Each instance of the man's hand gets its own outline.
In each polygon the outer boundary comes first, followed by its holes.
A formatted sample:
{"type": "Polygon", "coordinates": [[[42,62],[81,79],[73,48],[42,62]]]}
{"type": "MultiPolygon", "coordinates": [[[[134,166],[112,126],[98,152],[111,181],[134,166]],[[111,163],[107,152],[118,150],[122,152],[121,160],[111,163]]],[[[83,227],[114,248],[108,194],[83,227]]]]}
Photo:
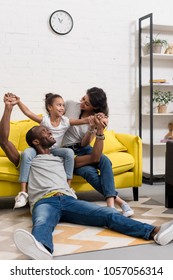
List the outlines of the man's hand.
{"type": "Polygon", "coordinates": [[[97,134],[102,135],[104,132],[104,130],[108,123],[108,118],[105,116],[95,115],[95,121],[97,132],[97,134]]]}
{"type": "Polygon", "coordinates": [[[101,125],[105,128],[107,127],[108,123],[108,118],[106,115],[104,118],[103,116],[100,120],[101,125]]]}
{"type": "Polygon", "coordinates": [[[105,128],[108,124],[108,117],[103,113],[99,113],[95,115],[96,119],[99,120],[100,124],[105,128]]]}
{"type": "Polygon", "coordinates": [[[18,102],[19,104],[20,98],[15,95],[12,93],[6,93],[4,96],[4,103],[7,105],[12,105],[13,106],[17,104],[18,102]]]}

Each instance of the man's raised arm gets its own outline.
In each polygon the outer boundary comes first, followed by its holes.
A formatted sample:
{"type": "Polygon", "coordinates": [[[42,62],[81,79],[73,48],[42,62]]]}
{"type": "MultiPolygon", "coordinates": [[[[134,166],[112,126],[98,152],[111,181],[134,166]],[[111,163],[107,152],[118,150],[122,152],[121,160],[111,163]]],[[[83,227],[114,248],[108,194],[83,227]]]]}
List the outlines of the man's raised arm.
{"type": "Polygon", "coordinates": [[[10,120],[12,109],[13,111],[13,106],[16,104],[14,99],[11,98],[9,93],[4,96],[4,101],[5,105],[4,112],[2,118],[0,122],[0,145],[3,150],[8,158],[9,158],[9,160],[17,166],[18,166],[20,159],[20,155],[13,143],[9,141],[10,124],[10,120]]]}

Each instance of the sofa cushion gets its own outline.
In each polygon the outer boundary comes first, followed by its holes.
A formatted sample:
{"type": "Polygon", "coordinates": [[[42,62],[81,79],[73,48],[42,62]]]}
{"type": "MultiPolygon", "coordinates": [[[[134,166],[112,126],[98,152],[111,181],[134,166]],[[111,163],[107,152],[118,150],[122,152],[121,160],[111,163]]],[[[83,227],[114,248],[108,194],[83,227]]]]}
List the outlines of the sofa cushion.
{"type": "Polygon", "coordinates": [[[127,148],[117,139],[113,130],[106,130],[104,134],[105,134],[104,146],[103,150],[103,154],[108,154],[112,152],[128,151],[127,150],[127,148]]]}
{"type": "MultiPolygon", "coordinates": [[[[105,138],[104,143],[103,154],[108,154],[112,152],[128,151],[127,150],[127,148],[117,139],[113,130],[105,130],[104,132],[105,138]]],[[[91,143],[92,147],[94,144],[95,138],[91,143]]]]}
{"type": "Polygon", "coordinates": [[[14,182],[18,182],[19,172],[18,168],[12,163],[11,163],[7,157],[0,157],[0,167],[1,165],[0,172],[0,181],[7,181],[14,182]]]}
{"type": "MultiPolygon", "coordinates": [[[[20,136],[20,129],[16,122],[11,122],[10,125],[10,131],[9,140],[14,144],[17,149],[18,149],[20,136]]],[[[6,156],[3,150],[2,149],[1,147],[0,149],[0,156],[6,157],[4,156],[6,156]]]]}
{"type": "Polygon", "coordinates": [[[115,175],[123,173],[130,170],[134,167],[135,163],[135,161],[132,155],[126,152],[115,152],[113,153],[109,153],[107,156],[110,160],[112,162],[112,166],[113,174],[115,175]]]}
{"type": "MultiPolygon", "coordinates": [[[[122,174],[130,170],[134,167],[135,163],[135,161],[132,155],[126,152],[114,152],[112,153],[108,153],[110,154],[106,155],[110,160],[112,163],[112,168],[114,176],[120,174],[122,174]]],[[[82,177],[75,175],[74,175],[73,179],[73,183],[84,183],[86,182],[82,177]]]]}
{"type": "MultiPolygon", "coordinates": [[[[14,144],[17,149],[17,150],[22,151],[29,146],[27,144],[25,139],[27,131],[31,128],[36,125],[38,125],[39,124],[33,121],[34,120],[26,119],[28,120],[23,120],[10,122],[10,131],[9,140],[14,144]]],[[[6,156],[1,147],[0,149],[0,156],[6,156]]]]}

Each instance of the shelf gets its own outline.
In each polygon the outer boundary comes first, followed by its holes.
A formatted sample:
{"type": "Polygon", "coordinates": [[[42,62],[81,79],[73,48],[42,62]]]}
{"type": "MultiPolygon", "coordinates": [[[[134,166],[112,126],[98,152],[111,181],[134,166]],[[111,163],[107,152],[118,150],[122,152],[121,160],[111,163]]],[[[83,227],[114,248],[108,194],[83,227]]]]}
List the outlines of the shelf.
{"type": "MultiPolygon", "coordinates": [[[[164,173],[163,170],[154,170],[154,178],[156,179],[157,176],[159,176],[157,179],[157,183],[159,181],[159,177],[161,177],[160,180],[163,179],[164,179],[165,175],[165,171],[164,173]]],[[[143,175],[144,177],[148,177],[150,174],[150,170],[146,170],[148,169],[144,170],[146,169],[143,170],[143,175]]],[[[148,179],[146,178],[145,178],[146,180],[148,179]]]]}
{"type": "MultiPolygon", "coordinates": [[[[166,87],[173,87],[173,84],[169,83],[153,83],[154,88],[155,86],[158,87],[156,86],[161,87],[159,86],[166,87]]],[[[143,85],[141,86],[143,87],[150,87],[150,84],[145,84],[143,85]]]]}
{"type": "MultiPolygon", "coordinates": [[[[157,24],[153,24],[153,30],[154,32],[157,31],[169,32],[173,32],[173,26],[169,25],[163,25],[157,24]]],[[[143,31],[149,31],[150,26],[149,25],[145,25],[147,26],[143,27],[143,31]]]]}
{"type": "Polygon", "coordinates": [[[163,25],[157,24],[153,24],[153,30],[156,31],[162,31],[169,32],[173,32],[173,26],[169,25],[163,25]]]}
{"type": "MultiPolygon", "coordinates": [[[[173,116],[173,113],[153,113],[153,116],[158,116],[156,117],[160,116],[158,117],[162,116],[160,117],[165,116],[173,116]]],[[[142,113],[142,116],[150,116],[150,113],[142,113]]]]}
{"type": "MultiPolygon", "coordinates": [[[[167,54],[153,53],[153,60],[159,59],[160,60],[173,60],[173,54],[167,54]]],[[[150,57],[150,54],[146,54],[148,55],[143,55],[142,58],[147,59],[151,58],[150,57]]]]}
{"type": "MultiPolygon", "coordinates": [[[[166,144],[166,142],[155,142],[154,141],[153,146],[165,146],[166,144]]],[[[143,146],[144,145],[146,145],[150,146],[150,142],[148,141],[142,141],[143,146]]]]}

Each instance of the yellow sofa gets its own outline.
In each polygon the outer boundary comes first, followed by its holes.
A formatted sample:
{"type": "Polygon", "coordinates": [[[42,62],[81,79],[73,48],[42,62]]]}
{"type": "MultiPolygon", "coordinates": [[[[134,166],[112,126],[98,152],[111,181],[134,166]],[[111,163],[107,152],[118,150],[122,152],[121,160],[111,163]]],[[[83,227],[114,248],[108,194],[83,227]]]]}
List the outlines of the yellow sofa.
{"type": "MultiPolygon", "coordinates": [[[[112,166],[116,188],[125,188],[132,187],[134,200],[138,200],[138,188],[142,183],[142,148],[141,139],[137,136],[132,135],[128,134],[122,134],[116,133],[111,130],[106,130],[105,135],[104,148],[103,153],[107,155],[112,162],[112,166]]],[[[19,171],[8,159],[5,155],[2,149],[0,147],[0,197],[16,196],[20,189],[20,184],[18,183],[19,171]]],[[[27,146],[25,139],[26,132],[33,126],[38,124],[31,120],[22,120],[20,121],[14,121],[10,123],[10,135],[9,137],[19,151],[23,151],[27,146]]],[[[82,177],[78,176],[74,176],[72,182],[72,186],[76,192],[80,192],[89,191],[93,190],[92,186],[87,183],[82,177]]]]}

